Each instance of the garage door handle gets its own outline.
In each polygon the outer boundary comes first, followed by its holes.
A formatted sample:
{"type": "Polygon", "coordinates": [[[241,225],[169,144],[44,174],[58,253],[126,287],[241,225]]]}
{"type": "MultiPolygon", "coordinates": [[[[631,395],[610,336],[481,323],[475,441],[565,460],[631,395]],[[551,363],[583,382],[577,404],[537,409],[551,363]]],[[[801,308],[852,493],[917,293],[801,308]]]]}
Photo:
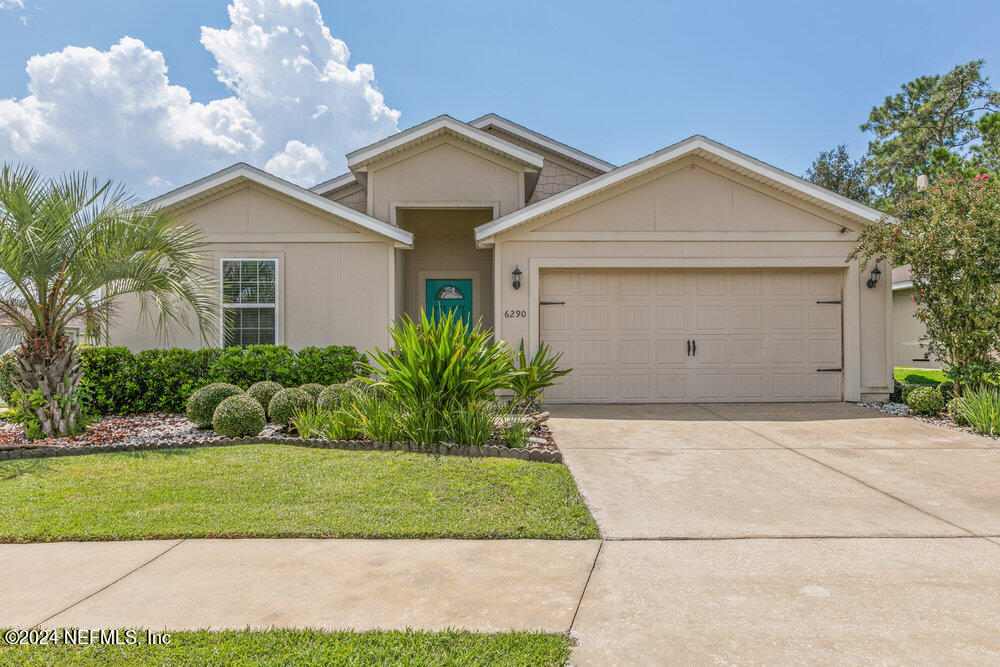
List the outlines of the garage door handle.
{"type": "Polygon", "coordinates": [[[697,345],[696,340],[692,340],[692,356],[696,356],[697,350],[697,345]]]}
{"type": "Polygon", "coordinates": [[[842,372],[842,368],[820,368],[816,370],[818,371],[816,372],[842,372]]]}
{"type": "Polygon", "coordinates": [[[689,338],[687,341],[687,356],[690,356],[691,354],[691,341],[689,338]]]}

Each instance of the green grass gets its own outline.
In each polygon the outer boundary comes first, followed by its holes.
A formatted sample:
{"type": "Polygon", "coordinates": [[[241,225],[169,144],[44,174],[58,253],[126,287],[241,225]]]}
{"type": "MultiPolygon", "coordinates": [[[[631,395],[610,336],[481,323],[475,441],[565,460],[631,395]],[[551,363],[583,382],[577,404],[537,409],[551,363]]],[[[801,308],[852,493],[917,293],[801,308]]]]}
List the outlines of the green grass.
{"type": "Polygon", "coordinates": [[[564,636],[535,633],[482,634],[454,631],[431,633],[408,631],[337,632],[331,633],[307,630],[273,630],[269,631],[171,632],[169,646],[152,646],[144,643],[145,632],[138,632],[141,643],[131,646],[96,645],[88,646],[6,646],[0,643],[0,665],[202,665],[215,664],[238,665],[562,665],[568,660],[571,642],[564,636]]]}
{"type": "Polygon", "coordinates": [[[564,539],[599,538],[597,527],[580,496],[569,471],[562,465],[493,458],[470,458],[390,452],[360,452],[305,448],[283,445],[248,445],[244,446],[104,454],[0,462],[0,542],[133,539],[187,537],[542,538],[564,539]]]}
{"type": "Polygon", "coordinates": [[[894,368],[894,376],[896,380],[902,383],[913,384],[922,384],[934,386],[948,380],[941,369],[928,369],[901,367],[894,368]]]}

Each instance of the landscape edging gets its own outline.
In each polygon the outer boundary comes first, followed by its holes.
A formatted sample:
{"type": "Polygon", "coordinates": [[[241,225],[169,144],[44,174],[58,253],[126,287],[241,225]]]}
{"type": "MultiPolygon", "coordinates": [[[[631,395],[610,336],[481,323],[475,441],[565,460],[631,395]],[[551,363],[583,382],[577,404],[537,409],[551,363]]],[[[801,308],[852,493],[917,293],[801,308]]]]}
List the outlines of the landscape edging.
{"type": "Polygon", "coordinates": [[[492,446],[481,447],[452,444],[424,444],[411,441],[389,442],[377,442],[358,440],[328,440],[315,438],[307,439],[259,436],[240,438],[216,438],[200,441],[173,441],[95,445],[86,445],[78,447],[60,447],[54,446],[0,451],[0,461],[84,455],[101,453],[229,446],[256,444],[280,444],[311,448],[336,449],[355,451],[392,451],[450,456],[462,456],[472,458],[512,458],[527,461],[554,463],[563,463],[562,452],[492,446]]]}

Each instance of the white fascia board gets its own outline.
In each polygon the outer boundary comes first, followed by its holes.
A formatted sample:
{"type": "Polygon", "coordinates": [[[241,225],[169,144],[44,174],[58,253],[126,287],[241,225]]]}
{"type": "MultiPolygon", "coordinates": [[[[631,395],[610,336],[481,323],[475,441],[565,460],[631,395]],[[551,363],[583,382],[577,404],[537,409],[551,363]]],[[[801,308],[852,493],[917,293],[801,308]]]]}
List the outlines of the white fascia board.
{"type": "Polygon", "coordinates": [[[230,182],[242,178],[278,192],[315,208],[319,209],[408,246],[413,244],[413,234],[404,230],[361,213],[351,208],[325,198],[320,195],[244,163],[239,163],[221,171],[148,201],[144,204],[155,208],[171,207],[204,193],[223,186],[230,182]]]}
{"type": "Polygon", "coordinates": [[[833,192],[711,140],[701,135],[696,135],[655,153],[644,157],[493,221],[477,227],[475,231],[476,242],[481,241],[556,209],[693,153],[707,154],[715,157],[735,168],[756,175],[766,182],[783,187],[808,199],[818,200],[835,209],[870,222],[875,222],[881,218],[882,212],[833,192]]]}
{"type": "Polygon", "coordinates": [[[913,287],[913,281],[901,281],[892,283],[892,291],[896,291],[905,289],[909,289],[913,287]]]}
{"type": "Polygon", "coordinates": [[[446,115],[442,115],[363,148],[347,154],[348,166],[352,171],[364,163],[382,154],[399,148],[424,136],[443,131],[449,131],[474,143],[478,143],[518,161],[540,170],[543,165],[543,157],[536,153],[466,124],[446,115]]]}
{"type": "Polygon", "coordinates": [[[604,173],[617,168],[613,164],[605,161],[520,125],[498,115],[491,113],[471,121],[468,124],[479,129],[492,125],[504,131],[532,142],[555,153],[592,168],[597,171],[604,173]]]}
{"type": "Polygon", "coordinates": [[[322,195],[327,193],[357,182],[355,175],[349,172],[307,188],[312,192],[322,195]]]}

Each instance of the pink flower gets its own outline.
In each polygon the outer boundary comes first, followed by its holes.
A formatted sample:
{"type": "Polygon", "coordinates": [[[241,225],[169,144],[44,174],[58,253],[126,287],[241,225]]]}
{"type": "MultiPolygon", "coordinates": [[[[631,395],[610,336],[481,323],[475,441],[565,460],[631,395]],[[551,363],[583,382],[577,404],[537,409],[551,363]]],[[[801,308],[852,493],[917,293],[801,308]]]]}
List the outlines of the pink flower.
{"type": "Polygon", "coordinates": [[[947,184],[951,184],[952,182],[952,180],[951,179],[947,179],[946,182],[947,184]]]}

